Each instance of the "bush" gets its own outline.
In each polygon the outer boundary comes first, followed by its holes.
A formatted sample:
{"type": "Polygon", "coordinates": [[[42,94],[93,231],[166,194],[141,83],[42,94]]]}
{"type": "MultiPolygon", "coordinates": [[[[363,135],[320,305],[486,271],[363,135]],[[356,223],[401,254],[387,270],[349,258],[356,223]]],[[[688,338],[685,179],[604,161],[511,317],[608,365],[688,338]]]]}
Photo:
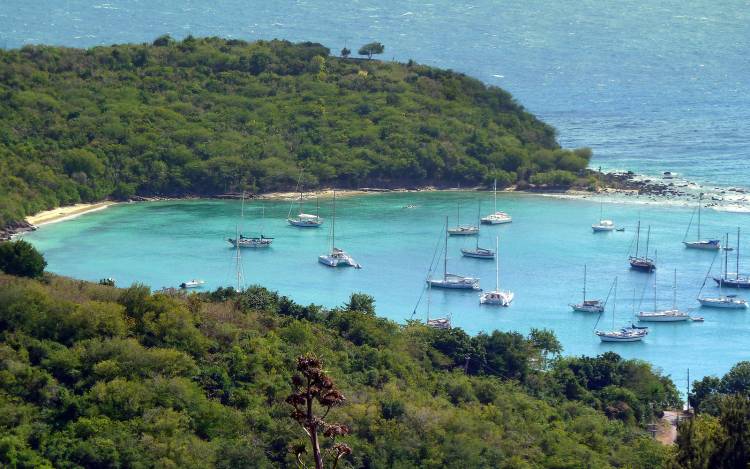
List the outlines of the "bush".
{"type": "Polygon", "coordinates": [[[28,242],[21,240],[0,243],[0,270],[8,274],[13,275],[33,278],[37,278],[42,275],[47,264],[43,256],[28,242]]]}

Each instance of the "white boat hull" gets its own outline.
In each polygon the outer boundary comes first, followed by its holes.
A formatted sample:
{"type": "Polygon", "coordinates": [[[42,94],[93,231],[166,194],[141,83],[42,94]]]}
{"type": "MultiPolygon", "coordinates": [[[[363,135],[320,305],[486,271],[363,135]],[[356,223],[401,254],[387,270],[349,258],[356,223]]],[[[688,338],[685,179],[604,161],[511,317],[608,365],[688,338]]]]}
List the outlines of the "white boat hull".
{"type": "Polygon", "coordinates": [[[639,312],[636,316],[640,322],[676,322],[687,321],[691,319],[689,315],[680,311],[672,310],[673,311],[653,312],[639,312]]]}
{"type": "Polygon", "coordinates": [[[615,227],[613,226],[608,226],[592,225],[592,228],[593,232],[609,232],[614,231],[615,227]]]}
{"type": "Polygon", "coordinates": [[[509,291],[492,291],[483,293],[480,297],[480,304],[493,305],[498,306],[502,306],[506,307],[510,305],[514,298],[514,293],[509,291]]]}
{"type": "Polygon", "coordinates": [[[456,227],[454,228],[449,228],[447,233],[451,236],[473,236],[479,233],[479,227],[456,227]]]}
{"type": "Polygon", "coordinates": [[[641,341],[645,336],[637,336],[623,337],[615,336],[599,335],[601,342],[634,342],[641,341]]]}
{"type": "Polygon", "coordinates": [[[494,225],[512,223],[512,217],[504,213],[501,214],[497,213],[496,214],[492,214],[484,217],[480,219],[481,223],[484,224],[494,225]]]}
{"type": "Polygon", "coordinates": [[[479,250],[475,250],[461,249],[462,255],[466,257],[476,258],[481,259],[494,259],[495,255],[494,251],[479,248],[479,250]]]}
{"type": "Polygon", "coordinates": [[[596,306],[576,304],[570,304],[572,310],[576,312],[591,313],[600,313],[604,312],[604,306],[596,306]]]}
{"type": "Polygon", "coordinates": [[[452,289],[475,290],[480,290],[478,278],[453,277],[449,276],[443,279],[430,279],[426,282],[432,287],[437,288],[452,289]]]}
{"type": "Polygon", "coordinates": [[[707,241],[684,241],[683,243],[685,247],[690,249],[705,250],[716,251],[721,249],[720,243],[713,242],[707,241]]]}
{"type": "Polygon", "coordinates": [[[319,262],[324,265],[331,267],[353,267],[358,269],[362,267],[350,256],[342,251],[338,251],[331,254],[319,256],[319,262]]]}
{"type": "Polygon", "coordinates": [[[246,248],[265,248],[270,247],[272,243],[272,239],[268,238],[244,238],[239,240],[239,246],[235,239],[230,238],[228,241],[231,245],[235,247],[246,248]]]}
{"type": "Polygon", "coordinates": [[[699,298],[698,300],[701,306],[710,308],[725,309],[747,309],[748,305],[745,300],[725,298],[699,298]]]}

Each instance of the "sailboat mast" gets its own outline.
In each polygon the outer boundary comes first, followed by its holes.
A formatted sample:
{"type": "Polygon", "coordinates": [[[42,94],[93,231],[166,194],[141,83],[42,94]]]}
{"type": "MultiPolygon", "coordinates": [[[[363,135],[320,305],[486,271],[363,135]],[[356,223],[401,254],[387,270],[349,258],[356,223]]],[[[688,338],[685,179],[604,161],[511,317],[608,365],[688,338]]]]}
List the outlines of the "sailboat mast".
{"type": "MultiPolygon", "coordinates": [[[[725,253],[724,268],[724,272],[723,279],[726,280],[728,276],[728,256],[729,246],[728,237],[728,233],[726,233],[725,236],[725,245],[724,249],[725,253]]],[[[720,285],[720,286],[723,285],[723,281],[720,285]]]]}
{"type": "Polygon", "coordinates": [[[446,216],[445,236],[444,257],[444,281],[447,277],[447,256],[448,248],[447,250],[448,242],[448,217],[446,216]]]}
{"type": "Polygon", "coordinates": [[[614,283],[613,307],[612,324],[612,330],[616,329],[615,328],[615,316],[617,300],[617,278],[616,276],[614,283]]]}
{"type": "MultiPolygon", "coordinates": [[[[481,222],[481,200],[479,200],[478,203],[477,222],[477,228],[480,226],[481,222]]],[[[476,242],[476,248],[478,251],[479,245],[479,236],[477,233],[476,242]]]]}
{"type": "Polygon", "coordinates": [[[432,282],[430,280],[428,283],[428,288],[427,307],[427,323],[429,324],[430,315],[431,297],[431,286],[432,282]]]}
{"type": "Polygon", "coordinates": [[[736,269],[735,278],[739,280],[739,269],[740,249],[740,227],[738,227],[737,232],[737,243],[736,264],[736,269]]]}
{"type": "MultiPolygon", "coordinates": [[[[654,281],[653,285],[654,289],[654,312],[658,311],[657,310],[657,277],[656,270],[654,270],[654,281]]],[[[657,255],[655,251],[655,260],[657,255]]]]}
{"type": "Polygon", "coordinates": [[[494,198],[494,212],[492,213],[497,213],[497,181],[495,177],[493,186],[494,186],[493,190],[494,198]]]}
{"type": "Polygon", "coordinates": [[[336,192],[334,188],[333,195],[333,204],[332,225],[331,247],[331,253],[335,247],[335,230],[336,208],[336,192]]]}
{"type": "Polygon", "coordinates": [[[603,198],[600,202],[600,220],[599,218],[600,224],[603,219],[603,198]]]}
{"type": "Polygon", "coordinates": [[[650,238],[650,231],[651,227],[649,225],[647,232],[647,236],[646,247],[645,256],[646,258],[648,257],[650,238]]]}
{"type": "Polygon", "coordinates": [[[640,228],[641,224],[640,220],[639,219],[637,226],[636,248],[635,257],[638,257],[639,249],[640,228]]]}
{"type": "Polygon", "coordinates": [[[585,263],[584,268],[584,274],[583,293],[583,302],[585,305],[586,297],[586,293],[587,273],[587,266],[585,263]]]}
{"type": "Polygon", "coordinates": [[[677,269],[674,269],[673,288],[673,308],[671,309],[675,310],[677,309],[676,305],[677,293],[677,269]]]}
{"type": "Polygon", "coordinates": [[[699,196],[698,211],[698,227],[697,232],[698,230],[698,236],[697,240],[700,241],[701,239],[701,210],[703,193],[702,192],[699,196]]]}
{"type": "Polygon", "coordinates": [[[241,253],[239,239],[239,226],[237,226],[236,231],[236,241],[235,245],[236,251],[236,257],[235,255],[236,262],[237,292],[242,292],[242,274],[241,253]]]}

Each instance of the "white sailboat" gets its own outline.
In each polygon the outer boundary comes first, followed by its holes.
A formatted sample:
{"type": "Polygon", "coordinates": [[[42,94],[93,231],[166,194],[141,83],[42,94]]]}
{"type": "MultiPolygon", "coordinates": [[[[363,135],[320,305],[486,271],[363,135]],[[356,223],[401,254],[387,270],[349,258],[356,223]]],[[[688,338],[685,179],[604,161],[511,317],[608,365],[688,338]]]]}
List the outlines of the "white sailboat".
{"type": "Polygon", "coordinates": [[[499,277],[499,238],[496,236],[496,251],[498,254],[496,257],[496,288],[492,291],[483,292],[480,296],[480,304],[494,305],[508,307],[514,298],[514,292],[507,290],[500,290],[499,277]]]}
{"type": "Polygon", "coordinates": [[[603,216],[603,199],[600,203],[600,215],[598,223],[592,225],[592,229],[594,233],[601,232],[612,232],[615,228],[614,222],[612,220],[604,219],[603,216]]]}
{"type": "Polygon", "coordinates": [[[464,225],[460,224],[460,203],[458,203],[457,208],[457,225],[453,227],[447,229],[448,235],[453,236],[469,236],[478,235],[479,231],[479,227],[475,225],[469,224],[464,225]]]}
{"type": "Polygon", "coordinates": [[[614,279],[613,286],[614,296],[612,310],[612,330],[607,331],[597,330],[595,328],[595,334],[599,337],[602,342],[635,342],[640,341],[649,334],[648,328],[628,327],[624,327],[619,330],[615,329],[615,321],[617,298],[617,278],[614,279]]]}
{"type": "MultiPolygon", "coordinates": [[[[244,236],[241,231],[242,228],[235,238],[228,238],[227,240],[233,247],[248,248],[263,248],[270,247],[273,241],[273,238],[264,236],[262,226],[260,236],[244,236]]],[[[243,190],[242,198],[240,226],[241,228],[244,218],[244,214],[245,194],[243,190]]],[[[262,218],[264,221],[264,206],[262,209],[262,218]]]]}
{"type": "MultiPolygon", "coordinates": [[[[491,259],[495,258],[495,251],[488,248],[480,247],[479,244],[479,235],[476,238],[476,245],[474,249],[466,248],[461,248],[462,256],[467,257],[481,259],[491,259]]],[[[482,213],[479,210],[478,213],[482,213]]]]}
{"type": "Polygon", "coordinates": [[[431,286],[436,288],[455,289],[463,289],[480,290],[479,282],[479,278],[470,277],[449,273],[447,270],[447,266],[448,226],[448,219],[446,216],[445,244],[443,270],[443,277],[441,278],[435,279],[431,277],[427,279],[427,283],[431,286]]]}
{"type": "MultiPolygon", "coordinates": [[[[715,256],[705,277],[697,298],[702,307],[726,309],[747,309],[748,305],[747,301],[735,295],[725,295],[723,292],[723,285],[719,282],[719,296],[701,296],[702,291],[706,284],[717,256],[715,256]]],[[[726,277],[726,273],[728,269],[728,250],[725,249],[722,277],[726,277]]],[[[726,236],[725,246],[728,246],[728,233],[726,236]]]]}
{"type": "Polygon", "coordinates": [[[329,254],[320,255],[318,259],[320,263],[330,267],[353,267],[358,269],[362,266],[356,262],[350,255],[343,250],[335,246],[335,231],[336,209],[336,193],[334,189],[333,196],[333,208],[331,228],[331,250],[329,254]]]}
{"type": "Polygon", "coordinates": [[[600,313],[604,312],[607,303],[597,299],[586,299],[587,266],[585,264],[584,267],[583,298],[581,304],[570,304],[571,308],[576,312],[595,313],[600,313]]]}
{"type": "Polygon", "coordinates": [[[316,228],[323,224],[323,220],[319,215],[319,202],[316,197],[316,211],[315,215],[302,212],[303,199],[302,184],[301,185],[302,173],[300,173],[300,177],[298,183],[298,188],[300,193],[298,205],[298,213],[294,218],[292,215],[292,211],[294,207],[294,201],[290,206],[289,212],[287,218],[289,224],[296,227],[307,228],[316,228]]]}
{"type": "Polygon", "coordinates": [[[497,182],[495,178],[493,187],[494,205],[494,211],[493,213],[481,218],[480,222],[483,224],[491,224],[489,225],[512,223],[512,217],[508,213],[501,211],[497,211],[497,182]]]}
{"type": "Polygon", "coordinates": [[[194,288],[198,288],[207,283],[203,280],[197,279],[193,279],[188,281],[187,281],[180,284],[180,288],[185,289],[194,288]]]}
{"type": "Polygon", "coordinates": [[[427,306],[427,313],[426,322],[427,326],[438,329],[451,329],[451,319],[450,314],[444,317],[430,318],[431,294],[431,286],[428,282],[427,289],[428,287],[427,306]]]}
{"type": "Polygon", "coordinates": [[[714,277],[714,279],[719,286],[732,288],[745,289],[750,288],[750,277],[746,275],[739,275],[740,253],[740,229],[738,226],[737,233],[736,265],[735,273],[730,273],[725,271],[723,276],[718,278],[714,277]]]}
{"type": "Polygon", "coordinates": [[[676,322],[687,321],[691,319],[690,315],[687,313],[679,310],[676,305],[677,291],[676,283],[677,281],[677,272],[675,268],[674,272],[673,291],[673,303],[671,309],[661,310],[657,309],[657,290],[656,275],[654,275],[654,311],[641,311],[636,314],[636,318],[642,322],[676,322]]]}
{"type": "Polygon", "coordinates": [[[693,241],[688,241],[687,238],[690,232],[692,221],[692,215],[684,237],[683,242],[686,248],[704,250],[721,250],[721,244],[720,240],[714,239],[701,239],[701,213],[703,193],[700,193],[697,210],[698,217],[697,228],[697,239],[693,241]]]}
{"type": "Polygon", "coordinates": [[[629,262],[632,269],[645,272],[653,272],[656,268],[655,260],[648,257],[650,237],[650,225],[648,229],[646,245],[646,251],[643,256],[639,256],[640,236],[640,229],[641,223],[639,219],[637,226],[635,254],[629,257],[629,262]]]}

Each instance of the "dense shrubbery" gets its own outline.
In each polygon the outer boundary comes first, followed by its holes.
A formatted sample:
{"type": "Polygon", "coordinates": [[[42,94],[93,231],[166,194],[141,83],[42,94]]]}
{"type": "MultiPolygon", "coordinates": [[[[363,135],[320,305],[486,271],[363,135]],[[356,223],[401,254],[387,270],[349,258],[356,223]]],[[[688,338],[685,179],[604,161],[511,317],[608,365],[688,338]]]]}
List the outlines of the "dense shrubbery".
{"type": "Polygon", "coordinates": [[[238,295],[230,289],[183,297],[152,293],[140,284],[124,289],[48,276],[44,282],[0,275],[0,465],[12,467],[295,467],[291,448],[305,443],[305,435],[289,415],[291,407],[285,403],[298,356],[312,351],[325,359],[326,371],[347,398],[347,406],[332,409],[329,418],[353,430],[343,441],[354,450],[345,463],[355,467],[662,467],[669,454],[636,425],[677,400],[673,384],[642,362],[625,360],[612,353],[593,358],[558,358],[559,344],[549,331],[534,331],[528,336],[497,331],[472,337],[459,330],[434,330],[416,322],[401,326],[375,315],[371,298],[357,293],[341,308],[326,312],[315,306],[303,307],[258,286],[238,295]]]}
{"type": "Polygon", "coordinates": [[[449,186],[488,183],[496,176],[501,186],[530,181],[551,185],[569,185],[590,160],[590,150],[567,151],[557,147],[554,130],[525,111],[507,92],[454,72],[413,64],[332,58],[328,49],[318,44],[277,41],[246,42],[235,40],[187,38],[179,43],[165,35],[150,45],[123,45],[83,50],[38,46],[0,52],[0,226],[38,210],[75,202],[155,194],[213,194],[244,189],[263,191],[293,188],[303,166],[306,187],[325,185],[352,186],[449,186]]]}
{"type": "Polygon", "coordinates": [[[36,278],[42,275],[47,264],[41,253],[40,253],[28,242],[21,240],[0,242],[0,272],[4,272],[12,275],[36,278]]]}

